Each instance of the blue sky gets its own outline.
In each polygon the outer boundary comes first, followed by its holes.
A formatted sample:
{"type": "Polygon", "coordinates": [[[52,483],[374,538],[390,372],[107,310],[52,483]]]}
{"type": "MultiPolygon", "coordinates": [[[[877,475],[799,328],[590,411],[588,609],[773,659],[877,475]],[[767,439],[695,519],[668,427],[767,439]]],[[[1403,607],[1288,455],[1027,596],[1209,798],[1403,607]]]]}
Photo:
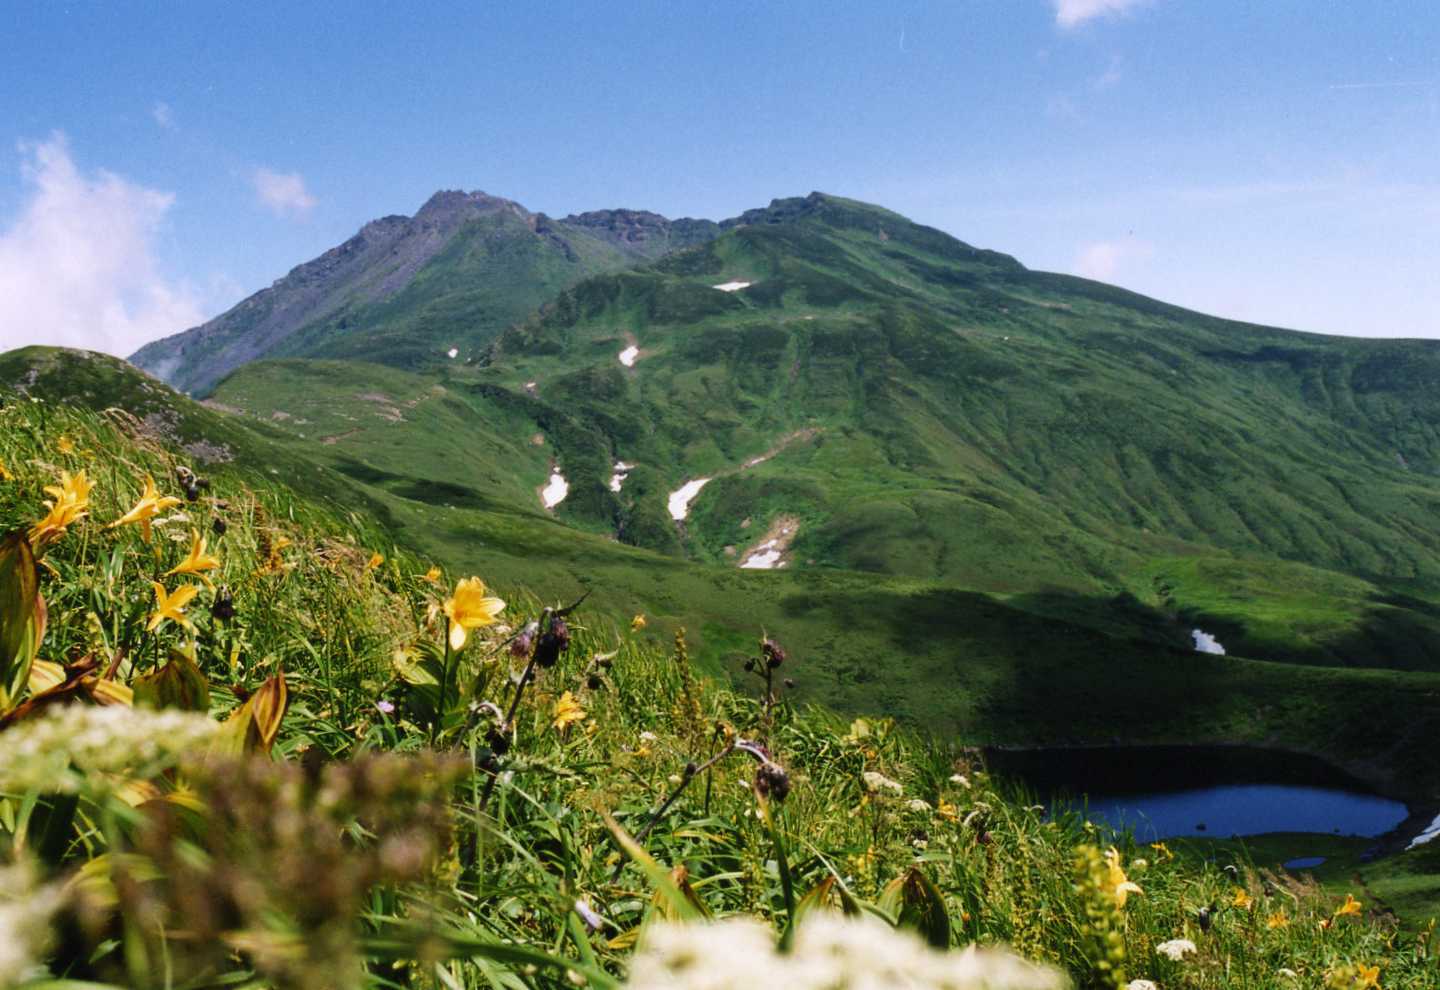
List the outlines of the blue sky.
{"type": "Polygon", "coordinates": [[[1440,4],[1326,2],[1322,0],[950,0],[943,2],[526,3],[153,5],[32,3],[11,8],[0,58],[0,348],[33,342],[83,344],[120,353],[221,311],[385,213],[412,213],[437,188],[483,189],[553,215],[614,205],[717,218],[814,188],[878,203],[1039,268],[1090,275],[1207,312],[1304,329],[1372,336],[1440,336],[1440,4]]]}

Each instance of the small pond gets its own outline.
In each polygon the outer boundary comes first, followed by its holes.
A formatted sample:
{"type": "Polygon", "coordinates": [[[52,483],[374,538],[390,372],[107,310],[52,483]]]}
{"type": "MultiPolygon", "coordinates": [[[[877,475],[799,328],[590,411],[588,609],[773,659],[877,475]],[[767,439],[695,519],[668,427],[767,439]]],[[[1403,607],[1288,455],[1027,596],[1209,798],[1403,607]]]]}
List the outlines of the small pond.
{"type": "Polygon", "coordinates": [[[993,771],[1022,781],[1046,803],[1082,809],[1091,820],[1134,831],[1138,840],[1149,841],[1180,836],[1223,838],[1277,832],[1301,832],[1373,837],[1389,832],[1408,815],[1404,804],[1376,795],[1359,782],[1310,757],[1242,747],[1099,747],[1061,750],[990,750],[986,756],[993,771]]]}

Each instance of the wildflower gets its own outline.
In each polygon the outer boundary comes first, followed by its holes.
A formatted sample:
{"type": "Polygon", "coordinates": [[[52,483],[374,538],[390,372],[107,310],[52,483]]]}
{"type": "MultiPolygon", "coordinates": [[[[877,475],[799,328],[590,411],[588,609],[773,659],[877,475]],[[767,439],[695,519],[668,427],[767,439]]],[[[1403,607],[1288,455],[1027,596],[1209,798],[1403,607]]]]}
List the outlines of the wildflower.
{"type": "Polygon", "coordinates": [[[588,716],[576,698],[569,691],[565,691],[555,703],[552,724],[554,728],[563,732],[570,724],[582,721],[588,716]]]}
{"type": "Polygon", "coordinates": [[[221,586],[216,593],[210,609],[212,617],[218,620],[227,622],[235,617],[236,613],[232,594],[228,586],[221,586]]]}
{"type": "Polygon", "coordinates": [[[433,583],[437,583],[442,575],[441,568],[433,566],[427,570],[424,576],[424,580],[433,583]]]}
{"type": "Polygon", "coordinates": [[[768,666],[773,669],[782,665],[787,658],[787,653],[777,642],[766,637],[761,644],[762,654],[768,666]]]}
{"type": "Polygon", "coordinates": [[[470,630],[492,625],[506,605],[501,599],[485,596],[485,584],[479,577],[470,577],[459,581],[452,597],[444,602],[443,610],[449,621],[449,643],[452,650],[458,651],[465,645],[470,630]]]}
{"type": "Polygon", "coordinates": [[[384,560],[384,556],[378,552],[374,552],[368,560],[365,566],[365,571],[372,571],[380,567],[384,560]]]}
{"type": "Polygon", "coordinates": [[[558,662],[559,654],[568,648],[570,641],[568,625],[562,617],[551,617],[548,630],[541,636],[536,646],[533,656],[536,664],[542,668],[551,668],[558,662]]]}
{"type": "Polygon", "coordinates": [[[1352,894],[1347,893],[1345,903],[1333,913],[1335,918],[1351,915],[1359,916],[1362,912],[1362,903],[1354,898],[1352,894]]]}
{"type": "Polygon", "coordinates": [[[958,811],[957,806],[941,798],[939,801],[935,812],[941,817],[949,821],[954,822],[959,820],[958,811]]]}
{"type": "Polygon", "coordinates": [[[873,771],[865,771],[862,775],[866,790],[875,793],[890,793],[898,796],[903,793],[902,785],[880,773],[873,771]]]}
{"type": "Polygon", "coordinates": [[[20,986],[45,973],[42,961],[50,948],[53,932],[50,922],[51,916],[62,907],[64,898],[60,889],[54,886],[40,887],[34,870],[26,862],[0,868],[0,987],[20,986]]]}
{"type": "Polygon", "coordinates": [[[1276,971],[1278,975],[1291,979],[1297,979],[1299,974],[1294,970],[1287,967],[1282,967],[1276,971]]]}
{"type": "Polygon", "coordinates": [[[1188,955],[1197,952],[1197,947],[1194,942],[1188,939],[1179,938],[1160,943],[1156,947],[1157,953],[1175,961],[1181,961],[1188,955]]]}
{"type": "Polygon", "coordinates": [[[779,953],[769,928],[750,918],[734,918],[716,923],[693,925],[658,924],[648,929],[630,968],[629,990],[752,990],[759,987],[782,987],[800,990],[840,987],[895,987],[907,990],[977,990],[1004,987],[1008,990],[1057,990],[1067,983],[1060,972],[1025,961],[1003,949],[971,946],[961,951],[937,951],[927,947],[913,932],[894,928],[872,918],[815,912],[797,928],[791,951],[779,953]]]}
{"type": "Polygon", "coordinates": [[[1135,979],[1127,982],[1125,990],[1159,990],[1158,986],[1155,982],[1145,979],[1135,979]]]}
{"type": "Polygon", "coordinates": [[[530,656],[539,628],[538,622],[531,620],[510,640],[510,651],[512,656],[522,659],[530,656]]]}
{"type": "Polygon", "coordinates": [[[13,479],[13,476],[1,461],[0,464],[0,481],[8,482],[13,479]]]}
{"type": "Polygon", "coordinates": [[[140,525],[143,539],[148,543],[152,537],[151,521],[159,514],[167,509],[181,504],[181,500],[172,496],[160,496],[153,479],[148,473],[145,477],[145,486],[141,496],[134,506],[123,516],[110,524],[108,529],[136,522],[140,525]]]}
{"type": "Polygon", "coordinates": [[[1379,977],[1379,966],[1366,966],[1362,964],[1344,965],[1326,974],[1326,987],[1335,990],[1380,990],[1379,977]]]}
{"type": "Polygon", "coordinates": [[[1106,867],[1107,871],[1104,889],[1114,897],[1116,906],[1120,908],[1124,907],[1130,893],[1140,894],[1144,893],[1138,885],[1128,880],[1124,871],[1120,864],[1120,853],[1112,846],[1105,854],[1106,867]]]}
{"type": "Polygon", "coordinates": [[[762,798],[772,798],[782,803],[788,795],[791,785],[787,773],[782,767],[770,760],[766,760],[758,766],[753,784],[754,790],[762,798]]]}
{"type": "Polygon", "coordinates": [[[632,620],[631,625],[631,631],[636,632],[641,631],[646,627],[647,623],[646,617],[642,614],[636,614],[632,620]]]}
{"type": "Polygon", "coordinates": [[[574,905],[574,909],[585,924],[588,931],[592,933],[602,928],[605,924],[604,918],[600,915],[583,899],[578,899],[574,905]]]}
{"type": "Polygon", "coordinates": [[[1266,922],[1267,929],[1273,930],[1288,927],[1289,923],[1289,919],[1283,910],[1272,913],[1267,917],[1266,922]]]}
{"type": "Polygon", "coordinates": [[[1254,899],[1247,891],[1240,887],[1236,887],[1232,899],[1232,906],[1244,910],[1249,910],[1254,903],[1254,899]]]}
{"type": "Polygon", "coordinates": [[[932,810],[932,806],[926,801],[918,798],[909,800],[906,805],[907,809],[913,812],[929,814],[932,810]]]}
{"type": "Polygon", "coordinates": [[[654,742],[658,740],[658,737],[655,733],[648,730],[644,730],[639,735],[640,740],[645,743],[654,742]]]}
{"type": "Polygon", "coordinates": [[[220,561],[216,557],[205,554],[206,538],[192,528],[192,539],[190,551],[186,559],[166,573],[166,577],[181,574],[194,574],[209,588],[213,590],[214,584],[204,572],[219,567],[220,561]]]}
{"type": "Polygon", "coordinates": [[[59,453],[63,455],[69,455],[74,453],[74,442],[67,436],[63,435],[57,438],[56,444],[56,448],[59,453]]]}
{"type": "Polygon", "coordinates": [[[32,527],[29,535],[31,544],[38,552],[46,545],[63,535],[68,526],[88,514],[90,492],[94,483],[87,478],[86,471],[82,470],[72,477],[68,471],[62,472],[60,486],[45,486],[44,491],[53,497],[44,503],[49,511],[46,516],[32,527]]]}
{"type": "Polygon", "coordinates": [[[1156,842],[1151,844],[1151,848],[1156,850],[1156,854],[1159,860],[1163,862],[1167,862],[1171,861],[1176,857],[1164,842],[1156,842]]]}
{"type": "Polygon", "coordinates": [[[155,710],[118,705],[106,706],[69,705],[51,709],[44,716],[21,721],[5,732],[6,759],[0,766],[0,791],[22,794],[30,790],[75,793],[84,785],[93,786],[109,780],[112,775],[126,773],[145,779],[173,765],[176,760],[207,742],[220,725],[206,716],[172,709],[155,710]]]}
{"type": "Polygon", "coordinates": [[[395,705],[391,702],[384,699],[380,699],[375,702],[376,709],[381,713],[387,715],[393,714],[395,710],[395,705]]]}
{"type": "Polygon", "coordinates": [[[156,609],[150,618],[146,628],[147,632],[156,630],[168,619],[188,629],[193,629],[193,625],[184,614],[184,609],[199,591],[196,585],[182,585],[177,587],[174,592],[168,592],[160,582],[151,582],[157,600],[156,609]]]}

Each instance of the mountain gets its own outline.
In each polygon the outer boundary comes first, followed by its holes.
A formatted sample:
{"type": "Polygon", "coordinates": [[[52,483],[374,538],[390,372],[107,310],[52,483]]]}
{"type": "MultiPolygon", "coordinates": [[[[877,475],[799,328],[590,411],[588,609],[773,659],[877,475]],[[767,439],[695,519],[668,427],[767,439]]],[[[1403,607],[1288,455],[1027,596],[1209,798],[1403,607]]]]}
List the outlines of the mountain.
{"type": "Polygon", "coordinates": [[[353,358],[412,368],[436,367],[455,349],[457,359],[470,359],[498,332],[565,287],[590,274],[624,268],[713,237],[719,228],[709,221],[668,219],[645,211],[609,210],[572,215],[558,221],[484,192],[437,192],[413,217],[389,216],[368,223],[354,236],[203,325],[147,345],[131,356],[132,363],[185,391],[203,395],[235,368],[260,358],[298,355],[353,358]]]}
{"type": "MultiPolygon", "coordinates": [[[[383,346],[368,359],[288,357],[243,364],[218,384],[206,406],[172,400],[263,439],[252,455],[316,465],[314,484],[382,519],[395,540],[462,570],[564,596],[593,591],[592,605],[618,617],[644,611],[657,631],[686,627],[695,657],[711,671],[732,670],[756,628],[779,634],[807,659],[799,696],[853,712],[882,711],[978,742],[1249,742],[1315,752],[1393,790],[1434,779],[1422,756],[1440,736],[1440,542],[1432,523],[1440,503],[1440,349],[1434,342],[1342,339],[1219,320],[1088,280],[1039,272],[878,207],[819,193],[785,200],[710,227],[671,227],[650,261],[579,277],[461,359],[406,364],[383,346]],[[541,494],[557,471],[568,485],[564,499],[547,508],[541,494]],[[1226,655],[1196,652],[1196,629],[1223,644],[1226,655]]],[[[393,334],[421,338],[453,281],[419,278],[369,313],[365,332],[324,338],[327,347],[382,345],[393,334]]],[[[645,214],[566,217],[594,245],[651,240],[645,214]]],[[[58,360],[32,354],[0,366],[3,381],[24,381],[26,362],[58,360]]],[[[57,387],[53,395],[85,398],[94,389],[57,387]]]]}

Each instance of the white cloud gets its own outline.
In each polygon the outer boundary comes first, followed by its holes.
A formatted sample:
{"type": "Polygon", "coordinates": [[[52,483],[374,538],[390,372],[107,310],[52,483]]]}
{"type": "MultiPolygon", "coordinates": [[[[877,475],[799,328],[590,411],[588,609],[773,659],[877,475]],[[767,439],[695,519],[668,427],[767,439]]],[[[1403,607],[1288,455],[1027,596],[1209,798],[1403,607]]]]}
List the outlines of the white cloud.
{"type": "Polygon", "coordinates": [[[169,130],[176,127],[172,108],[165,101],[158,101],[151,107],[151,115],[157,125],[164,129],[169,130]]]}
{"type": "Polygon", "coordinates": [[[1123,13],[1144,3],[1149,0],[1054,0],[1056,15],[1056,23],[1062,27],[1070,28],[1097,17],[1123,13]]]}
{"type": "Polygon", "coordinates": [[[84,175],[73,162],[65,136],[57,133],[45,142],[19,144],[26,199],[14,221],[0,233],[0,352],[33,343],[87,348],[124,356],[150,340],[200,324],[204,316],[197,298],[187,285],[165,277],[154,254],[154,241],[161,222],[173,202],[174,195],[135,184],[105,170],[84,175]]]}
{"type": "Polygon", "coordinates": [[[305,216],[318,202],[309,191],[303,178],[299,173],[280,173],[264,167],[254,169],[251,178],[259,201],[278,216],[305,216]]]}
{"type": "Polygon", "coordinates": [[[1148,260],[1153,254],[1153,246],[1145,241],[1127,239],[1123,240],[1090,242],[1081,248],[1072,267],[1075,274],[1100,281],[1112,281],[1133,263],[1148,260]]]}

